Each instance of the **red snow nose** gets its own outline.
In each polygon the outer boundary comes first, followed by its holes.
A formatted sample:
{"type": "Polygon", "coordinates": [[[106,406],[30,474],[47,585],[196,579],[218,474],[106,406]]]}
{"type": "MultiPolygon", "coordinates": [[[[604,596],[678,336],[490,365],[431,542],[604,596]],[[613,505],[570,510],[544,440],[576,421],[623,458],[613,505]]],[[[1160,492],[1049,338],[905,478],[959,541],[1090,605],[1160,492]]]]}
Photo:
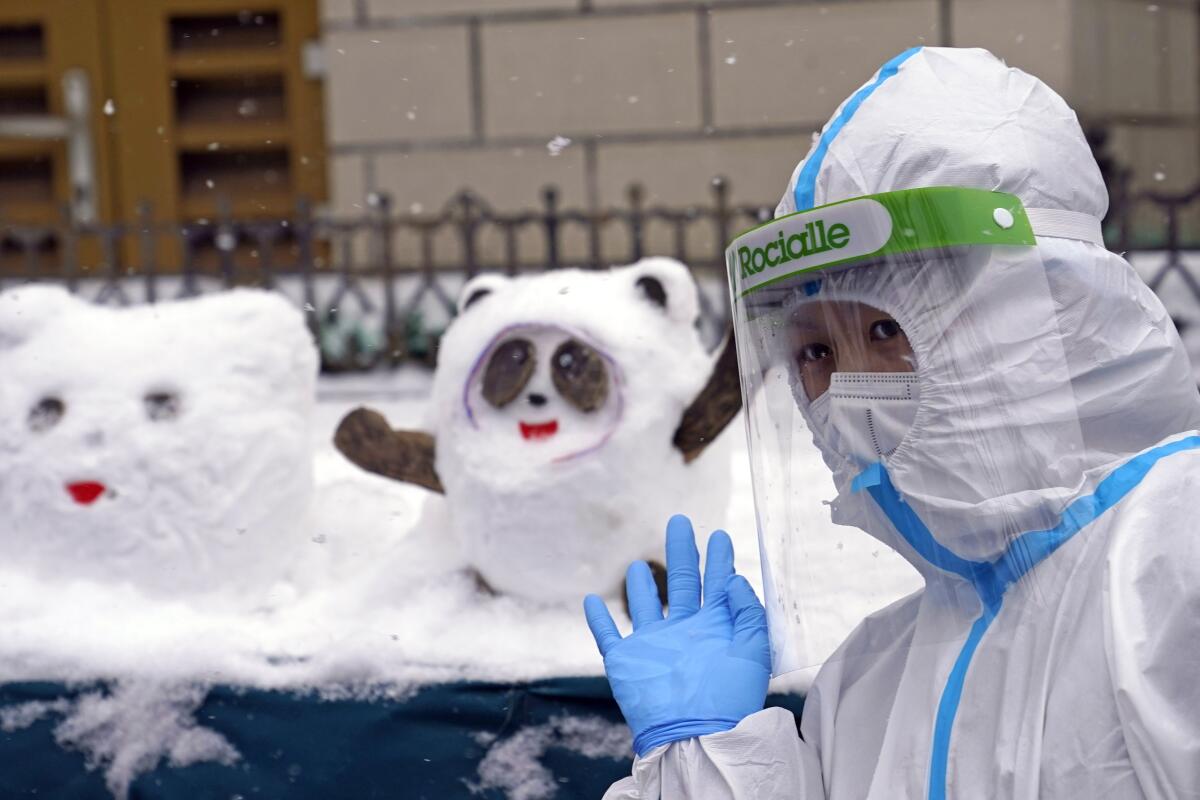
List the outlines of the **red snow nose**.
{"type": "Polygon", "coordinates": [[[102,484],[97,482],[77,482],[66,485],[67,490],[78,504],[85,505],[89,505],[99,498],[106,491],[106,487],[102,484]]]}

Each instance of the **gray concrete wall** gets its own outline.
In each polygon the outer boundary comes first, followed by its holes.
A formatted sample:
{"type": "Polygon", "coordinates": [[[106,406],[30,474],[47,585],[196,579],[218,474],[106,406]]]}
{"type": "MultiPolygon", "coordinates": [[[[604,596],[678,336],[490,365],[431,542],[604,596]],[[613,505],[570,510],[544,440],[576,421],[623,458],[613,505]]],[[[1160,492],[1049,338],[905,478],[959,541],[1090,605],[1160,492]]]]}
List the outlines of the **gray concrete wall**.
{"type": "Polygon", "coordinates": [[[1047,81],[1075,105],[1085,123],[1111,126],[1113,155],[1138,175],[1138,186],[1177,189],[1200,181],[1200,74],[1196,4],[1190,0],[845,0],[750,0],[706,3],[683,0],[326,0],[323,7],[332,201],[337,213],[360,213],[366,192],[387,190],[401,210],[436,212],[460,189],[470,188],[500,210],[537,208],[542,185],[558,184],[565,206],[599,208],[624,204],[626,187],[635,181],[645,185],[648,203],[708,203],[710,177],[720,174],[730,178],[734,202],[774,203],[809,141],[839,103],[887,58],[913,44],[981,45],[1047,81]],[[556,156],[546,145],[558,135],[573,141],[556,156]]]}

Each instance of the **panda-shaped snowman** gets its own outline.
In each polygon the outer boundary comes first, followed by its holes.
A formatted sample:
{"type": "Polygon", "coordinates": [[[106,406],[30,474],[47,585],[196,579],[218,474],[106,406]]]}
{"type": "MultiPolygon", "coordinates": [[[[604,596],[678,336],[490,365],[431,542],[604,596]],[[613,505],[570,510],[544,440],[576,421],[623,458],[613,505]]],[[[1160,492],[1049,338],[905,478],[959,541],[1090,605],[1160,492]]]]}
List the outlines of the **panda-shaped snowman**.
{"type": "Polygon", "coordinates": [[[702,527],[722,522],[729,498],[730,456],[725,447],[708,447],[741,407],[735,357],[729,341],[716,358],[706,351],[698,331],[698,288],[686,266],[669,258],[653,258],[606,271],[563,270],[513,278],[488,273],[469,281],[460,295],[459,313],[442,340],[427,422],[431,432],[393,431],[379,413],[359,408],[342,420],[334,442],[350,460],[369,471],[445,493],[451,526],[471,567],[491,590],[543,601],[574,601],[590,591],[616,592],[629,562],[659,553],[663,526],[672,513],[688,512],[702,527]]]}

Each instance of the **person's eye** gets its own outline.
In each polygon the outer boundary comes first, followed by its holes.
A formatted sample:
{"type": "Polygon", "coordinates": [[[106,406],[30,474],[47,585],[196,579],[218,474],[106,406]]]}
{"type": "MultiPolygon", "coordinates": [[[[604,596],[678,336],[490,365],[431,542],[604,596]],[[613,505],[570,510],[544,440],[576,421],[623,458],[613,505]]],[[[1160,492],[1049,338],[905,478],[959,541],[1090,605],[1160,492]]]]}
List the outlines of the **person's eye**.
{"type": "Polygon", "coordinates": [[[798,359],[801,365],[818,362],[831,356],[832,352],[831,348],[826,344],[818,342],[814,342],[802,346],[799,351],[798,355],[798,359]]]}
{"type": "Polygon", "coordinates": [[[65,414],[66,408],[64,402],[56,397],[44,397],[31,410],[27,418],[28,426],[35,432],[43,432],[55,426],[65,414]]]}
{"type": "Polygon", "coordinates": [[[868,332],[871,341],[886,341],[902,333],[901,327],[895,320],[889,319],[883,319],[872,323],[868,332]]]}
{"type": "Polygon", "coordinates": [[[153,421],[166,421],[178,417],[181,409],[181,401],[177,394],[170,392],[163,391],[147,393],[142,400],[148,418],[153,421]]]}

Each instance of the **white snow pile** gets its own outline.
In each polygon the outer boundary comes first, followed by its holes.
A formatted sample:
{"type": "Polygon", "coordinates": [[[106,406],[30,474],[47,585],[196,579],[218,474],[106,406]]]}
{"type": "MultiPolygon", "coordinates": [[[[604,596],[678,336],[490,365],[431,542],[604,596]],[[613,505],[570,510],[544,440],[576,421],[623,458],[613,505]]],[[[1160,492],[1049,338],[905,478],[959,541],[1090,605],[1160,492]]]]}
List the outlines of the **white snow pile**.
{"type": "Polygon", "coordinates": [[[127,797],[133,781],[139,774],[155,769],[164,759],[171,767],[183,767],[202,762],[234,763],[240,758],[237,750],[220,734],[196,724],[193,714],[203,700],[206,691],[196,686],[174,686],[157,682],[136,681],[117,684],[111,692],[100,691],[88,692],[74,699],[49,702],[35,701],[0,710],[0,731],[11,732],[25,728],[48,716],[62,717],[53,732],[59,746],[84,753],[87,768],[103,770],[107,786],[114,796],[122,800],[127,797]]]}
{"type": "MultiPolygon", "coordinates": [[[[57,703],[0,709],[0,726],[11,731],[53,714],[59,743],[82,751],[118,797],[136,776],[162,762],[233,761],[237,751],[191,718],[207,687],[217,684],[359,696],[404,696],[423,684],[459,680],[512,682],[603,673],[579,606],[581,594],[602,586],[579,579],[573,598],[546,602],[483,590],[471,568],[480,558],[537,559],[537,541],[467,554],[452,532],[456,526],[518,525],[492,496],[469,508],[471,493],[447,498],[363,472],[332,449],[332,432],[347,411],[365,401],[385,414],[393,427],[417,428],[446,409],[430,408],[431,381],[414,374],[382,379],[386,395],[361,377],[320,383],[321,401],[314,404],[315,353],[299,312],[277,297],[251,291],[121,310],[89,307],[56,290],[28,287],[0,294],[0,681],[50,681],[114,687],[57,703]]],[[[647,475],[638,461],[661,466],[663,455],[611,437],[620,453],[583,477],[599,484],[591,500],[651,511],[638,552],[659,552],[667,509],[693,513],[699,538],[724,525],[735,538],[739,570],[760,586],[754,515],[743,426],[737,419],[724,434],[726,451],[710,448],[725,487],[681,474],[647,475]],[[636,480],[606,474],[627,461],[636,480]],[[666,503],[666,488],[688,499],[666,503]]],[[[866,534],[815,521],[813,579],[796,597],[812,607],[810,663],[819,663],[863,615],[915,587],[916,573],[900,563],[893,584],[860,594],[860,564],[880,548],[866,534]]],[[[525,755],[558,746],[616,752],[621,733],[563,720],[493,745],[476,785],[505,787],[512,797],[536,798],[552,780],[525,755]],[[515,785],[503,773],[515,758],[528,765],[515,785]]],[[[639,405],[651,385],[627,373],[624,414],[675,416],[701,377],[681,379],[670,398],[639,405]]],[[[816,452],[797,454],[818,498],[833,491],[816,452]]],[[[542,534],[570,535],[570,525],[539,518],[542,534]]],[[[617,585],[606,588],[616,617],[622,619],[617,585]]],[[[549,560],[538,569],[565,572],[573,564],[549,560]]],[[[554,514],[530,500],[527,510],[554,514]]],[[[479,436],[496,434],[481,422],[479,436]]],[[[621,347],[638,345],[632,332],[621,347]]]]}
{"type": "Polygon", "coordinates": [[[559,785],[553,773],[540,761],[550,748],[564,749],[594,760],[604,758],[619,760],[628,758],[632,748],[632,735],[628,727],[619,723],[615,724],[598,717],[583,717],[558,715],[541,725],[522,728],[510,737],[497,741],[490,735],[484,734],[476,737],[480,744],[491,746],[477,769],[479,781],[463,781],[474,794],[493,788],[503,790],[508,800],[548,800],[556,796],[559,785]]]}

